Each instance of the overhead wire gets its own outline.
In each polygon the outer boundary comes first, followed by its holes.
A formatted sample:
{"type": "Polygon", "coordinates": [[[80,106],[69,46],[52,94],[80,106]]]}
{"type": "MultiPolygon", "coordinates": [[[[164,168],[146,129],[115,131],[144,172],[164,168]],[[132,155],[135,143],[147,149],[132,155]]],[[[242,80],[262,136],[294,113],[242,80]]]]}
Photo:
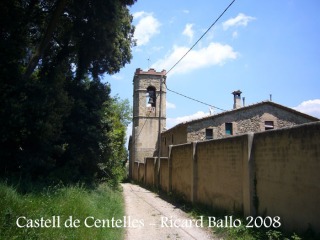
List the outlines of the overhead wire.
{"type": "MultiPolygon", "coordinates": [[[[140,135],[146,123],[149,119],[148,117],[150,116],[151,112],[149,112],[148,115],[147,115],[145,120],[140,130],[136,136],[133,140],[133,144],[134,144],[140,135]]],[[[132,127],[134,127],[133,125],[132,127]]]]}
{"type": "Polygon", "coordinates": [[[168,88],[166,84],[165,85],[167,90],[181,96],[197,102],[203,104],[217,109],[223,111],[228,111],[223,109],[212,105],[196,99],[185,95],[175,91],[168,88]]]}
{"type": "MultiPolygon", "coordinates": [[[[224,14],[232,5],[235,1],[236,0],[233,0],[228,6],[219,16],[210,26],[201,36],[190,48],[172,67],[166,72],[165,76],[180,63],[185,56],[196,46],[199,42],[210,30],[224,14]]],[[[200,103],[214,108],[218,109],[222,111],[228,111],[223,109],[204,102],[191,97],[185,95],[173,90],[169,89],[165,81],[164,83],[167,90],[181,96],[200,103]]],[[[133,140],[135,142],[136,140],[140,135],[148,119],[149,114],[145,117],[147,117],[144,122],[140,130],[136,136],[133,140]]]]}
{"type": "MultiPolygon", "coordinates": [[[[187,55],[200,41],[210,30],[218,21],[233,4],[236,1],[234,0],[225,8],[225,9],[219,16],[210,26],[200,37],[189,49],[171,68],[167,71],[165,75],[166,75],[176,67],[187,55]]],[[[225,111],[227,110],[225,110],[212,105],[196,99],[191,97],[189,97],[176,91],[169,89],[165,82],[166,89],[169,91],[184,97],[189,99],[203,104],[220,110],[225,111]]]]}

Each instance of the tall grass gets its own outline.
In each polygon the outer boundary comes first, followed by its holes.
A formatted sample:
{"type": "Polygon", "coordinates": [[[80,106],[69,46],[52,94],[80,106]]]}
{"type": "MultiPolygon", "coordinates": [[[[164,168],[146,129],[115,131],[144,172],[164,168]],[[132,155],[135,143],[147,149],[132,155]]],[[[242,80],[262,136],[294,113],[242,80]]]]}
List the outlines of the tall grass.
{"type": "MultiPolygon", "coordinates": [[[[93,190],[89,190],[81,186],[61,187],[50,187],[40,191],[34,191],[24,194],[19,193],[16,189],[0,181],[0,239],[96,239],[123,239],[124,228],[100,227],[85,227],[84,222],[85,218],[92,216],[96,219],[123,219],[124,213],[124,205],[122,195],[120,191],[111,190],[106,184],[101,185],[93,190]],[[19,228],[16,223],[17,219],[23,215],[28,219],[52,219],[52,216],[59,216],[61,221],[60,227],[50,227],[26,228],[28,227],[19,228]],[[79,227],[67,227],[63,225],[70,216],[74,219],[79,219],[79,227]]],[[[23,220],[21,224],[25,225],[27,221],[23,220]]]]}

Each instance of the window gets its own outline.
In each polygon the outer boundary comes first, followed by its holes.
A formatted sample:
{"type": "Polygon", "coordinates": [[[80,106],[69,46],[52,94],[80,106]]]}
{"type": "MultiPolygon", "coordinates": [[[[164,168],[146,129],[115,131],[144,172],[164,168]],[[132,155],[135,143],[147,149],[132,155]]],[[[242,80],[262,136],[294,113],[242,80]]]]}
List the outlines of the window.
{"type": "Polygon", "coordinates": [[[233,128],[232,123],[225,123],[225,131],[226,135],[233,135],[233,128]]]}
{"type": "Polygon", "coordinates": [[[269,130],[274,129],[274,122],[272,121],[265,121],[265,130],[269,130]]]}
{"type": "Polygon", "coordinates": [[[156,89],[154,87],[150,86],[147,89],[147,95],[146,102],[148,107],[156,107],[156,89]]]}
{"type": "Polygon", "coordinates": [[[213,129],[211,128],[207,128],[205,132],[206,136],[206,140],[214,139],[213,138],[213,129]]]}

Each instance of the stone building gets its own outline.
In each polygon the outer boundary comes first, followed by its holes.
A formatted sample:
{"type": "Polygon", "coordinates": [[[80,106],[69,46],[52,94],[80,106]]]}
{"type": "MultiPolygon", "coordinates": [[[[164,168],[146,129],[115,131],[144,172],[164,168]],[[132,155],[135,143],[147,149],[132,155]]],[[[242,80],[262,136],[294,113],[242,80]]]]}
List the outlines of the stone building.
{"type": "Polygon", "coordinates": [[[132,135],[129,140],[129,175],[132,176],[133,167],[134,163],[144,163],[146,157],[160,157],[157,149],[161,148],[161,157],[168,157],[168,150],[170,145],[174,145],[220,138],[252,132],[258,132],[292,126],[310,122],[319,121],[319,119],[270,101],[264,101],[253,105],[245,106],[241,106],[241,90],[233,91],[233,109],[228,111],[198,119],[178,124],[172,128],[164,131],[166,124],[166,88],[165,86],[166,74],[165,70],[158,72],[153,69],[145,71],[138,68],[135,72],[133,80],[133,120],[132,135]]]}
{"type": "Polygon", "coordinates": [[[132,135],[129,140],[129,175],[131,176],[134,162],[144,162],[144,158],[158,155],[157,149],[159,148],[159,132],[166,126],[166,90],[165,85],[166,71],[157,72],[153,69],[149,69],[148,71],[144,71],[138,68],[135,72],[133,80],[133,114],[132,135]]]}
{"type": "Polygon", "coordinates": [[[247,106],[241,106],[241,91],[233,91],[234,99],[233,110],[220,113],[221,114],[211,115],[203,118],[181,123],[162,133],[162,141],[161,156],[168,156],[168,151],[169,145],[174,145],[193,142],[220,138],[252,132],[258,132],[287,127],[310,122],[319,121],[319,119],[270,101],[265,101],[255,104],[247,106]]]}

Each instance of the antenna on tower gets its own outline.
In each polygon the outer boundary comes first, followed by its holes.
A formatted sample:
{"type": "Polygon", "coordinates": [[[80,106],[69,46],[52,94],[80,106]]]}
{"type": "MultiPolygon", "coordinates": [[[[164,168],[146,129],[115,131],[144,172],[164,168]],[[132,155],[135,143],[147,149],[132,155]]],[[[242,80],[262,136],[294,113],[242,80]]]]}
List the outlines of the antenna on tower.
{"type": "Polygon", "coordinates": [[[149,56],[147,60],[148,62],[148,69],[150,69],[150,58],[149,56]]]}
{"type": "Polygon", "coordinates": [[[214,108],[213,107],[209,107],[209,114],[212,115],[214,114],[214,108]]]}

